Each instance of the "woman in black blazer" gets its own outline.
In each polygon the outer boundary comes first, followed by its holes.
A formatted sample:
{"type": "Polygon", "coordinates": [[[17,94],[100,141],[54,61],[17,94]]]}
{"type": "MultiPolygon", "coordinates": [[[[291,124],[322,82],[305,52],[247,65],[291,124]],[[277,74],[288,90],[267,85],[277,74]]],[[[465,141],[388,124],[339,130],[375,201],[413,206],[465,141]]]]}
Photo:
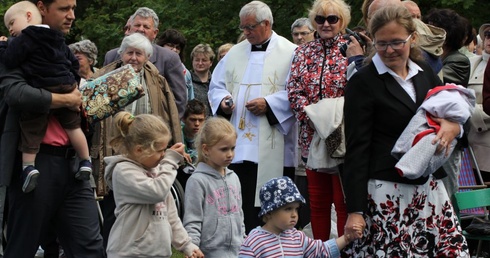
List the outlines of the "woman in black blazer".
{"type": "MultiPolygon", "coordinates": [[[[391,154],[392,148],[431,88],[443,84],[428,65],[421,61],[420,50],[415,46],[417,34],[410,13],[402,6],[388,6],[377,11],[371,20],[370,31],[374,38],[374,46],[376,53],[367,65],[352,77],[346,86],[344,113],[345,117],[346,147],[343,181],[346,197],[348,216],[345,234],[356,234],[352,226],[358,223],[366,226],[363,238],[354,242],[346,251],[350,255],[357,257],[375,256],[386,257],[442,256],[447,257],[463,256],[468,253],[468,248],[445,188],[440,179],[446,175],[442,169],[427,177],[410,180],[399,175],[395,168],[396,160],[391,154]]],[[[433,144],[439,144],[438,151],[447,151],[447,146],[460,132],[460,124],[437,118],[441,127],[433,144]]]]}

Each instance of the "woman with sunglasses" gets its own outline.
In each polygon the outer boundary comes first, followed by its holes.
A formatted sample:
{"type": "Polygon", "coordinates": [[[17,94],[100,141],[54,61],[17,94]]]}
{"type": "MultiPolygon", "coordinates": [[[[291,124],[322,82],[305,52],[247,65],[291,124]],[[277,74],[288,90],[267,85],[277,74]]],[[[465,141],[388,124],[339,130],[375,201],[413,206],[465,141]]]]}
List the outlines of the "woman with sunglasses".
{"type": "MultiPolygon", "coordinates": [[[[337,215],[337,230],[339,235],[343,235],[346,218],[346,211],[339,173],[338,163],[327,166],[320,166],[316,164],[312,164],[312,160],[318,160],[327,159],[327,155],[322,155],[309,149],[316,131],[311,119],[306,113],[305,108],[311,105],[318,105],[320,101],[331,98],[338,98],[344,95],[344,88],[347,82],[346,76],[347,58],[341,54],[340,49],[347,41],[343,38],[342,34],[351,20],[350,7],[342,0],[316,0],[309,12],[309,18],[316,29],[317,35],[315,40],[299,46],[296,50],[292,63],[290,78],[287,85],[288,95],[292,110],[299,122],[299,144],[301,151],[301,157],[305,161],[308,186],[308,191],[310,198],[311,223],[314,238],[325,241],[329,239],[331,228],[331,207],[333,202],[337,215]]],[[[315,112],[324,112],[318,108],[314,107],[315,112]]],[[[330,110],[329,114],[335,114],[336,110],[330,110]]]]}
{"type": "MultiPolygon", "coordinates": [[[[354,233],[354,224],[366,224],[364,236],[345,250],[350,257],[464,257],[469,256],[467,244],[443,183],[440,179],[446,175],[442,168],[431,175],[411,180],[401,176],[395,168],[397,161],[391,154],[394,145],[423,101],[430,89],[442,83],[428,64],[422,61],[421,51],[416,44],[417,39],[416,26],[408,10],[401,5],[382,7],[371,18],[369,30],[372,34],[375,52],[367,65],[353,75],[346,86],[344,112],[346,144],[346,151],[343,175],[343,185],[345,190],[348,216],[345,230],[345,234],[354,233]]],[[[461,132],[460,124],[443,119],[433,118],[439,123],[440,128],[432,144],[438,144],[436,153],[448,156],[448,146],[461,132]]]]}

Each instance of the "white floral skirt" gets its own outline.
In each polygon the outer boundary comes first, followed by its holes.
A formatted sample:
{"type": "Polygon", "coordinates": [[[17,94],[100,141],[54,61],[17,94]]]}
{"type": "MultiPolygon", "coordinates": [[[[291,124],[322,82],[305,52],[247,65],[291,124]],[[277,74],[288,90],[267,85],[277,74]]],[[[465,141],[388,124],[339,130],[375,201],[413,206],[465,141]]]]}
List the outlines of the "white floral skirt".
{"type": "Polygon", "coordinates": [[[363,237],[344,249],[346,255],[354,257],[469,257],[469,252],[466,240],[462,234],[460,225],[444,186],[441,180],[437,180],[432,177],[423,185],[410,185],[372,179],[368,181],[368,210],[365,214],[366,226],[363,237]]]}

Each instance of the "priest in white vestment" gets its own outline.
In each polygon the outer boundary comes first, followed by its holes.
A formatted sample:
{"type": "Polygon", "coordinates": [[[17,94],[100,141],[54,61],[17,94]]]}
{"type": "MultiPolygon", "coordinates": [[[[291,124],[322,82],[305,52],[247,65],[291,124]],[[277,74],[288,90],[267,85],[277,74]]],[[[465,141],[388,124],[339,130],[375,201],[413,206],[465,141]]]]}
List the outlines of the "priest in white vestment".
{"type": "Polygon", "coordinates": [[[285,87],[287,81],[292,59],[296,46],[288,40],[272,31],[273,18],[271,10],[265,3],[258,1],[253,1],[243,6],[240,12],[240,28],[247,39],[231,48],[227,54],[218,64],[213,73],[208,94],[213,114],[229,117],[238,134],[234,159],[230,168],[236,172],[241,182],[246,233],[260,225],[261,221],[258,217],[260,203],[258,193],[261,186],[270,179],[285,175],[294,179],[294,170],[297,164],[295,143],[297,138],[296,119],[292,112],[285,87]],[[227,105],[227,100],[231,98],[233,103],[227,105]]]}

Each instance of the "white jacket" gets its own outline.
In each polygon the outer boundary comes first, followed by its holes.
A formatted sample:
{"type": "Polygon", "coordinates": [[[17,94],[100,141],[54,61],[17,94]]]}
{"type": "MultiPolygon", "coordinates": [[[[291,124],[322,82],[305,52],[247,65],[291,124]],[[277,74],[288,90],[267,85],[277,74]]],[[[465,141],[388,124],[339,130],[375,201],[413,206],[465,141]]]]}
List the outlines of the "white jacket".
{"type": "Polygon", "coordinates": [[[344,160],[343,158],[345,154],[345,136],[343,126],[343,115],[344,97],[337,98],[326,98],[319,101],[317,103],[306,106],[304,110],[314,125],[315,131],[310,144],[310,149],[307,162],[307,166],[313,169],[332,168],[342,164],[344,160]],[[328,150],[325,141],[329,135],[333,133],[338,127],[342,127],[342,140],[340,146],[335,150],[328,150]],[[328,153],[332,153],[332,155],[328,155],[328,153]]]}

